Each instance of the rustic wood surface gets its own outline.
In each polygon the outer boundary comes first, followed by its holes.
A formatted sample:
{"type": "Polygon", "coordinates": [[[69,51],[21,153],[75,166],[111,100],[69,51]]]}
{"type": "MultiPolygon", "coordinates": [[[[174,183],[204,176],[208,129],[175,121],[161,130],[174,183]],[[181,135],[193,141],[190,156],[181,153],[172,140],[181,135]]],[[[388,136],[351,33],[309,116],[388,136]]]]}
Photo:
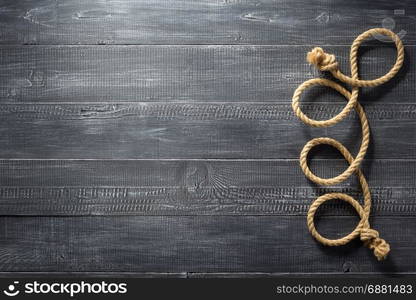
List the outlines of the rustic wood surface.
{"type": "MultiPolygon", "coordinates": [[[[414,101],[416,96],[416,1],[266,0],[85,0],[0,0],[0,276],[47,274],[82,274],[86,275],[162,277],[259,276],[361,274],[383,275],[416,273],[416,105],[414,101]],[[372,223],[393,248],[389,259],[379,264],[358,240],[344,247],[330,248],[317,244],[307,231],[305,214],[312,200],[327,191],[341,191],[362,199],[355,177],[335,187],[319,187],[306,180],[297,163],[300,150],[310,138],[327,135],[339,140],[355,153],[360,145],[360,125],[354,114],[336,126],[322,129],[306,127],[292,114],[290,101],[293,91],[302,81],[321,75],[305,63],[305,54],[312,46],[319,45],[338,56],[342,69],[348,71],[349,46],[356,35],[368,28],[388,26],[401,36],[406,46],[405,67],[392,81],[380,87],[363,89],[360,98],[368,115],[373,138],[363,168],[373,193],[372,223]]],[[[330,237],[341,237],[354,228],[359,219],[350,207],[334,200],[319,210],[318,229],[330,237]]],[[[369,79],[384,75],[397,55],[391,43],[370,41],[361,51],[360,72],[362,78],[369,79]]],[[[314,118],[324,119],[336,114],[345,102],[341,96],[325,88],[313,88],[304,95],[302,109],[314,118]]],[[[323,147],[312,155],[311,167],[319,176],[330,177],[339,174],[347,165],[333,149],[323,147]]]]}

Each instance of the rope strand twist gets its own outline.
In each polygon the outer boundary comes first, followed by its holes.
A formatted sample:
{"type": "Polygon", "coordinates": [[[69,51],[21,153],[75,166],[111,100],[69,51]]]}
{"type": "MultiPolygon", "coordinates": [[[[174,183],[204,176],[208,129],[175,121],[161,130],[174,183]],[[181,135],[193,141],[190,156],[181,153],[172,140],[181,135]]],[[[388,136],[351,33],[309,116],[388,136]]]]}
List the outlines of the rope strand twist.
{"type": "Polygon", "coordinates": [[[359,236],[365,246],[372,250],[378,260],[384,260],[390,251],[390,246],[385,240],[379,237],[379,232],[369,227],[369,217],[371,206],[371,193],[364,175],[360,169],[360,165],[366,154],[370,138],[370,131],[368,121],[364,110],[358,101],[359,87],[373,87],[383,84],[395,76],[403,64],[404,58],[404,48],[401,40],[395,33],[384,28],[375,28],[364,32],[357,37],[352,44],[350,51],[350,58],[351,78],[340,71],[335,55],[326,53],[322,48],[317,47],[307,54],[307,61],[321,71],[328,71],[337,79],[351,86],[351,92],[339,84],[331,80],[320,78],[311,79],[304,82],[295,90],[292,101],[292,107],[297,117],[306,124],[315,127],[326,127],[334,125],[342,121],[354,108],[358,115],[362,129],[362,141],[357,156],[353,157],[346,147],[335,139],[327,137],[314,138],[305,145],[300,154],[300,167],[308,179],[320,185],[334,185],[343,182],[354,173],[357,175],[363,193],[364,201],[363,205],[349,195],[342,193],[328,193],[321,196],[312,203],[307,214],[307,225],[310,232],[315,239],[326,246],[343,246],[359,236]],[[371,80],[360,80],[358,72],[358,50],[363,41],[377,34],[387,36],[394,42],[397,49],[397,56],[395,64],[384,76],[371,80]],[[340,199],[350,204],[357,212],[360,218],[360,222],[350,234],[338,239],[328,239],[319,234],[314,225],[314,217],[318,207],[325,202],[334,199],[340,199]],[[299,105],[301,94],[308,88],[317,85],[333,88],[347,99],[347,103],[338,115],[326,120],[313,120],[303,113],[299,105]],[[337,149],[344,157],[349,164],[348,168],[339,175],[332,178],[322,178],[314,174],[309,168],[307,160],[309,152],[312,148],[322,144],[329,145],[337,149]]]}

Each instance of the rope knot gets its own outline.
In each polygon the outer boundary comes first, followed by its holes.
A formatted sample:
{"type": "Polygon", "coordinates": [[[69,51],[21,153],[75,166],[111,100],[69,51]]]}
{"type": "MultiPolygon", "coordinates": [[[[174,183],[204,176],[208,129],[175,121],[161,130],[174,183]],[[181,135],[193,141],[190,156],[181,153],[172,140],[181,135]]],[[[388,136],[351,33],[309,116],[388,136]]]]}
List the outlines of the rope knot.
{"type": "Polygon", "coordinates": [[[379,232],[373,229],[367,228],[361,230],[360,237],[361,241],[363,241],[364,245],[369,248],[373,250],[374,254],[379,261],[385,259],[390,251],[390,247],[388,243],[383,239],[379,237],[379,232]]]}
{"type": "Polygon", "coordinates": [[[311,51],[307,53],[307,61],[311,64],[315,66],[321,71],[332,71],[338,68],[338,63],[336,60],[335,55],[331,54],[325,53],[323,49],[319,47],[314,47],[311,51]]]}

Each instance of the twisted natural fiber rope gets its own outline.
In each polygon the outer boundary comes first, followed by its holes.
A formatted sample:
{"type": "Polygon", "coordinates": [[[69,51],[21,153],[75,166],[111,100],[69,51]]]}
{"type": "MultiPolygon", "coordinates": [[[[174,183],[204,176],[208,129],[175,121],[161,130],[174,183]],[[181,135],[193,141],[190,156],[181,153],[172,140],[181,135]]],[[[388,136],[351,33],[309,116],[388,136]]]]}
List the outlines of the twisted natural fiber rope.
{"type": "Polygon", "coordinates": [[[317,184],[330,185],[341,183],[354,173],[357,174],[364,196],[364,203],[363,207],[356,199],[342,193],[329,193],[319,197],[310,206],[307,217],[307,224],[312,236],[324,245],[337,246],[346,244],[359,236],[366,246],[373,250],[378,260],[384,260],[390,251],[390,246],[385,240],[380,238],[377,231],[370,228],[369,217],[371,206],[371,194],[365,178],[359,167],[366,153],[368,147],[370,136],[368,121],[363,108],[358,102],[359,87],[372,87],[383,84],[395,76],[403,64],[404,56],[404,47],[398,36],[389,30],[382,28],[375,28],[364,32],[355,39],[351,47],[350,54],[351,77],[344,75],[339,69],[335,56],[324,52],[321,48],[315,48],[307,54],[307,60],[321,71],[329,71],[336,78],[343,82],[352,86],[351,93],[343,87],[331,80],[316,78],[304,82],[294,91],[292,106],[295,113],[303,123],[316,127],[325,127],[333,125],[344,119],[354,107],[359,117],[362,128],[362,142],[358,153],[355,159],[351,154],[341,143],[331,138],[324,137],[311,139],[304,147],[300,156],[300,165],[306,177],[317,184]],[[388,73],[374,80],[360,80],[358,73],[357,53],[362,41],[376,34],[381,34],[387,36],[393,40],[397,49],[397,58],[395,64],[388,73]],[[331,199],[340,199],[349,203],[355,208],[361,219],[356,228],[349,234],[339,239],[327,239],[318,233],[314,224],[314,215],[320,205],[331,199]],[[347,104],[339,114],[327,120],[317,120],[311,119],[302,112],[299,106],[299,99],[304,90],[315,85],[320,85],[330,87],[336,90],[348,100],[347,104]],[[326,144],[337,148],[348,162],[350,166],[341,174],[332,178],[321,178],[312,173],[307,164],[308,153],[314,147],[321,144],[326,144]]]}

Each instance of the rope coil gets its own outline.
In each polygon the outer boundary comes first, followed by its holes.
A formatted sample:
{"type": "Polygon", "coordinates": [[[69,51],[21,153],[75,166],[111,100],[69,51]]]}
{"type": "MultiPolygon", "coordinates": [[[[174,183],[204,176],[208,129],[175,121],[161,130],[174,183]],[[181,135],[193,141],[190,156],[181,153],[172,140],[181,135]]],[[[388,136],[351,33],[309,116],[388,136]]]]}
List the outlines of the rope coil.
{"type": "Polygon", "coordinates": [[[326,53],[322,48],[317,47],[307,54],[307,61],[321,71],[328,71],[337,79],[351,86],[351,92],[332,80],[316,78],[305,81],[295,90],[292,100],[292,107],[297,117],[306,124],[315,127],[326,127],[334,125],[342,121],[354,108],[358,115],[362,129],[362,142],[357,156],[353,157],[346,147],[335,139],[325,137],[315,138],[306,143],[300,154],[300,167],[308,179],[320,185],[333,185],[341,183],[355,173],[359,180],[364,198],[364,206],[347,194],[339,193],[328,193],[321,196],[312,203],[307,214],[307,225],[310,232],[315,239],[326,246],[336,246],[345,245],[355,238],[359,237],[366,247],[372,250],[379,261],[385,259],[390,251],[390,246],[385,240],[379,237],[379,233],[375,230],[370,228],[369,217],[371,206],[371,193],[364,175],[360,169],[360,165],[366,154],[370,138],[370,131],[368,121],[364,110],[358,101],[359,87],[373,87],[383,84],[395,76],[403,64],[404,58],[404,48],[401,40],[395,33],[384,28],[375,28],[364,32],[355,39],[350,49],[350,58],[351,78],[340,71],[335,55],[326,53]],[[358,49],[362,42],[376,34],[380,34],[388,37],[395,43],[397,50],[397,56],[395,64],[384,76],[371,80],[360,80],[358,72],[358,49]],[[319,234],[314,225],[314,218],[316,210],[325,202],[334,199],[340,199],[352,205],[360,217],[360,221],[357,226],[350,234],[338,239],[328,239],[319,234]],[[303,113],[299,105],[301,94],[308,88],[317,85],[333,88],[346,98],[348,102],[339,114],[327,120],[313,120],[303,113]],[[322,178],[312,173],[307,162],[309,151],[314,147],[323,144],[329,145],[337,149],[344,157],[349,164],[348,168],[341,174],[332,178],[322,178]]]}

